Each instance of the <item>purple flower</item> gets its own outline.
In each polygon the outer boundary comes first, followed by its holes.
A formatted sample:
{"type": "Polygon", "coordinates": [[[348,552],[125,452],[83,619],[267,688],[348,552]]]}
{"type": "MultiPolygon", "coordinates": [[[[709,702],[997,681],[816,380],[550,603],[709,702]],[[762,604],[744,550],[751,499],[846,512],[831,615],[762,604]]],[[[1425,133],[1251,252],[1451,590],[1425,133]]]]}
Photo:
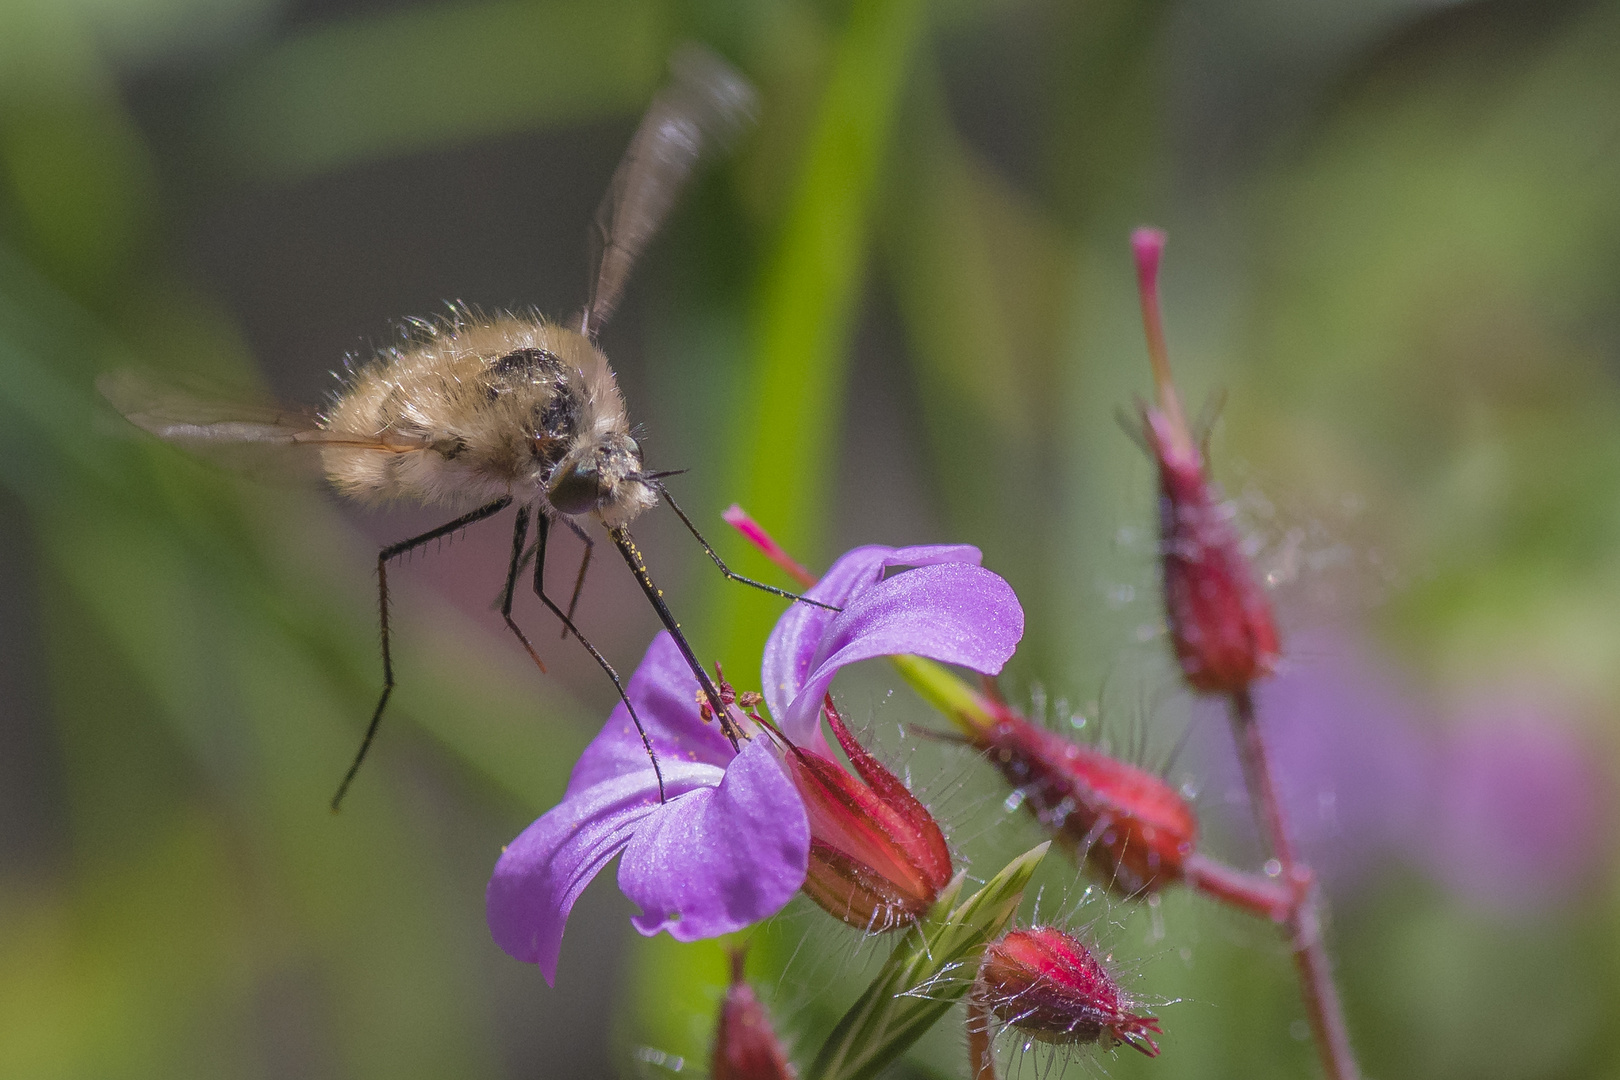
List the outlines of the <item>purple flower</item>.
{"type": "Polygon", "coordinates": [[[1603,823],[1608,817],[1608,794],[1603,776],[1593,764],[1597,759],[1561,706],[1556,688],[1527,686],[1514,691],[1499,689],[1458,709],[1466,719],[1446,740],[1433,790],[1434,803],[1419,859],[1445,884],[1482,907],[1504,913],[1530,913],[1560,903],[1600,876],[1604,868],[1603,823]]]}
{"type": "MultiPolygon", "coordinates": [[[[1513,691],[1494,686],[1469,701],[1435,704],[1408,688],[1396,670],[1353,634],[1319,629],[1294,634],[1296,659],[1256,691],[1260,712],[1293,836],[1308,863],[1334,891],[1348,892],[1396,856],[1434,878],[1461,899],[1495,911],[1530,913],[1566,899],[1603,868],[1602,824],[1608,808],[1609,786],[1554,688],[1539,686],[1513,691]]],[[[1222,723],[1203,724],[1199,746],[1230,813],[1246,801],[1238,765],[1222,723]]],[[[1249,831],[1248,815],[1232,812],[1233,831],[1249,831]]]]}
{"type": "MultiPolygon", "coordinates": [[[[701,719],[695,679],[667,634],[658,635],[626,687],[659,756],[668,801],[659,803],[656,775],[622,702],[576,765],[563,800],[503,850],[487,890],[487,915],[494,939],[510,956],[539,965],[549,984],[554,978],[561,940],[570,908],[589,882],[620,852],[619,887],[643,909],[631,922],[645,936],[664,931],[685,942],[734,931],[777,912],[805,882],[811,836],[804,805],[780,763],[780,746],[746,719],[753,735],[737,753],[714,724],[701,719]]],[[[821,701],[840,667],[884,655],[913,654],[994,674],[1008,660],[1023,632],[1022,610],[1006,581],[978,566],[980,553],[968,546],[870,547],[847,553],[807,595],[843,609],[839,612],[797,603],[781,617],[765,648],[762,677],[765,701],[782,734],[803,749],[828,752],[819,724],[821,701]],[[916,568],[884,578],[887,568],[916,568]]]]}

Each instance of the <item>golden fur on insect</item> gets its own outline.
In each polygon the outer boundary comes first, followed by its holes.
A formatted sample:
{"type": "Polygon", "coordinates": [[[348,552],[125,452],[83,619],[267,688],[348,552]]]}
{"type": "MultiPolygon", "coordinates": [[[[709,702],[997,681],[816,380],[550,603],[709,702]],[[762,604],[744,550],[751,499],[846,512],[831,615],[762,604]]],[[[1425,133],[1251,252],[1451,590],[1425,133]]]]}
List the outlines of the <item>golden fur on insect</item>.
{"type": "Polygon", "coordinates": [[[405,500],[460,506],[481,504],[503,495],[538,496],[553,511],[548,496],[549,483],[585,463],[608,498],[597,507],[609,529],[624,524],[656,502],[656,490],[641,479],[641,456],[630,431],[624,403],[605,355],[581,333],[535,316],[484,316],[459,310],[449,321],[413,323],[421,338],[405,348],[390,350],[360,369],[322,417],[325,430],[396,440],[417,448],[395,451],[331,444],[322,449],[324,467],[339,492],[369,503],[405,500]]]}

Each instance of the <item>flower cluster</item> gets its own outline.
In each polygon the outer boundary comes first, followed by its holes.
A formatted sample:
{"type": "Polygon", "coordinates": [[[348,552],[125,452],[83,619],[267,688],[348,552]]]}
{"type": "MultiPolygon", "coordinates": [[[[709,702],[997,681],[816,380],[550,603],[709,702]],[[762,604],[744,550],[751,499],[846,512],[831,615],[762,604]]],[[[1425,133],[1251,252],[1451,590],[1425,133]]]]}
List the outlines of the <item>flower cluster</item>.
{"type": "MultiPolygon", "coordinates": [[[[1023,613],[1006,581],[979,566],[979,551],[962,545],[904,548],[866,547],[847,553],[807,595],[838,610],[797,603],[784,614],[766,645],[761,679],[769,721],[735,708],[732,717],[747,736],[739,751],[702,715],[692,674],[668,634],[657,637],[626,687],[662,765],[665,798],[660,802],[658,776],[622,702],[577,763],[562,802],[529,827],[502,853],[488,887],[487,910],[492,936],[509,955],[537,965],[553,981],[567,914],[587,884],[620,853],[619,886],[643,910],[632,922],[639,932],[690,941],[735,931],[777,912],[808,881],[815,852],[816,877],[809,890],[818,901],[874,928],[896,925],[928,905],[949,873],[949,858],[930,818],[895,779],[868,757],[854,757],[860,783],[837,766],[819,723],[836,672],[849,664],[876,657],[913,654],[987,673],[999,672],[1023,633],[1023,613]]],[[[834,727],[846,749],[853,742],[839,724],[834,727]]]]}
{"type": "MultiPolygon", "coordinates": [[[[1205,453],[1189,429],[1169,367],[1157,291],[1164,234],[1144,228],[1132,237],[1156,396],[1141,408],[1144,442],[1158,469],[1164,611],[1174,657],[1188,689],[1229,700],[1237,756],[1267,850],[1266,874],[1246,874],[1202,853],[1194,809],[1163,777],[1034,724],[1005,702],[993,681],[1022,636],[1023,614],[1007,582],[979,566],[979,552],[969,547],[860,548],[845,555],[818,581],[736,506],[725,517],[823,606],[795,604],[782,616],[765,646],[759,691],[738,691],[717,674],[718,694],[701,695],[686,658],[666,634],[655,639],[626,689],[662,769],[662,783],[628,710],[622,703],[576,765],[563,801],[522,833],[501,855],[488,889],[488,923],[501,948],[553,978],[569,909],[590,880],[618,856],[620,889],[642,908],[633,926],[686,941],[732,932],[776,913],[799,890],[834,917],[869,932],[898,931],[894,948],[874,981],[834,1028],[806,1074],[808,1080],[849,1080],[876,1075],[966,994],[967,1038],[973,1080],[996,1080],[992,1034],[1003,1028],[1049,1044],[1131,1048],[1156,1058],[1161,1030],[1079,937],[1052,926],[1010,929],[1033,871],[1054,843],[1128,901],[1180,884],[1283,926],[1326,1075],[1342,1080],[1358,1076],[1321,932],[1320,896],[1314,873],[1296,857],[1257,710],[1256,682],[1275,673],[1282,651],[1270,605],[1242,550],[1229,510],[1205,472],[1205,453]],[[853,736],[830,691],[839,669],[885,656],[1017,794],[1051,839],[1012,861],[968,898],[942,831],[925,806],[853,736]],[[942,665],[965,667],[985,677],[981,689],[968,685],[942,665]]],[[[780,1080],[794,1073],[758,999],[742,978],[740,955],[718,1021],[712,1073],[737,1080],[780,1080]]]]}

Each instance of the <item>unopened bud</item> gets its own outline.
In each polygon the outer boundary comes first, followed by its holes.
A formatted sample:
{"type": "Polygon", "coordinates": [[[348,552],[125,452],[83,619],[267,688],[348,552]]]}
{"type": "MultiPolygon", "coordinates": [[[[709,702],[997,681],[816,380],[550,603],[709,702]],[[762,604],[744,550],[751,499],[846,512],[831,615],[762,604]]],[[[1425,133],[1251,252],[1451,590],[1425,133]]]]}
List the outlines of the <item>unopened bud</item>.
{"type": "Polygon", "coordinates": [[[791,1080],[794,1072],[770,1023],[768,1015],[744,977],[744,952],[740,949],[732,954],[732,980],[723,1000],[717,1025],[711,1068],[711,1080],[791,1080]]]}
{"type": "Polygon", "coordinates": [[[1158,299],[1157,272],[1165,237],[1157,230],[1139,229],[1132,235],[1144,321],[1157,391],[1157,405],[1142,405],[1145,436],[1158,465],[1160,484],[1160,531],[1164,597],[1170,635],[1183,676],[1196,691],[1227,694],[1245,690],[1256,679],[1271,674],[1279,655],[1279,642],[1268,599],[1256,581],[1241,548],[1227,507],[1206,479],[1201,453],[1188,428],[1169,368],[1158,299]]]}
{"type": "Polygon", "coordinates": [[[994,707],[997,723],[974,733],[968,741],[1001,771],[1008,784],[1023,796],[1024,805],[1076,858],[1082,858],[1112,890],[1127,896],[1156,890],[1183,877],[1183,860],[1194,851],[1198,823],[1186,800],[1159,776],[1052,733],[999,704],[994,707]]]}
{"type": "MultiPolygon", "coordinates": [[[[1052,927],[1013,930],[987,947],[973,991],[973,1005],[1008,1025],[1043,1042],[1067,1044],[1097,1044],[1107,1050],[1123,1042],[1151,1058],[1160,1051],[1152,1036],[1161,1032],[1157,1018],[1133,1012],[1133,1005],[1106,969],[1076,937],[1052,927]]],[[[977,1063],[974,1071],[983,1074],[977,1063]]]]}
{"type": "Polygon", "coordinates": [[[829,698],[825,705],[832,731],[859,776],[853,776],[833,760],[792,746],[783,761],[804,802],[811,830],[809,869],[803,890],[829,913],[847,923],[876,933],[914,922],[931,908],[952,875],[951,857],[940,828],[926,808],[850,734],[829,698]]]}

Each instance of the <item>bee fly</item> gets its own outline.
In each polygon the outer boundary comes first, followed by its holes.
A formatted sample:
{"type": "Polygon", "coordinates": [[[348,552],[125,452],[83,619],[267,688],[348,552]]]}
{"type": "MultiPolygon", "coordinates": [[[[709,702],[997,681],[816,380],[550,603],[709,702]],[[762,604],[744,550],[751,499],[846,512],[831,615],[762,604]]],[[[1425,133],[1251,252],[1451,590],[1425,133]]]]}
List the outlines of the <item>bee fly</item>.
{"type": "Polygon", "coordinates": [[[515,590],[528,558],[534,557],[533,591],[610,677],[639,731],[663,792],[663,779],[654,747],[613,666],[578,629],[572,619],[594,545],[577,517],[600,521],[683,655],[727,737],[736,745],[741,738],[715,685],[695,655],[655,584],[627,526],[661,500],[668,504],[726,577],[790,599],[805,598],[732,573],[668,493],[660,473],[647,471],[612,370],[594,339],[619,302],[632,266],[661,223],[704,150],[730,143],[754,118],[755,92],[741,76],[710,53],[688,45],[671,58],[672,79],[655,97],[618,165],[591,229],[591,292],[576,329],[532,315],[485,316],[457,307],[445,321],[410,320],[414,340],[357,370],[324,414],[206,404],[149,389],[127,372],[104,377],[101,390],[133,423],[165,439],[202,449],[223,444],[306,446],[318,450],[327,477],[340,494],[370,505],[402,500],[470,509],[440,527],[381,549],[377,561],[384,684],[363,740],[330,805],[336,811],[366,756],[395,684],[390,654],[387,570],[391,561],[517,504],[511,553],[499,609],[506,624],[542,672],[545,664],[512,615],[515,590]],[[565,609],[545,592],[543,576],[552,523],[562,523],[587,545],[572,596],[565,609]],[[527,546],[531,514],[536,526],[535,542],[527,546]]]}

